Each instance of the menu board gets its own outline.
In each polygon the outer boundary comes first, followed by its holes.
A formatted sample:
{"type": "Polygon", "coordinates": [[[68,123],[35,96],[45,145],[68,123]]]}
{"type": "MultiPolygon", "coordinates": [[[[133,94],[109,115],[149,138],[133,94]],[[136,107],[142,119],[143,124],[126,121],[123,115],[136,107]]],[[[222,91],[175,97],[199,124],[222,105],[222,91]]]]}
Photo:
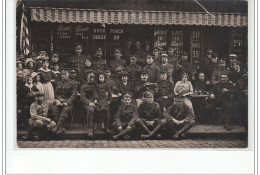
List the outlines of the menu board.
{"type": "Polygon", "coordinates": [[[233,31],[232,32],[232,40],[231,53],[234,54],[239,55],[239,56],[243,55],[244,48],[245,46],[243,45],[245,45],[243,36],[241,36],[243,35],[237,32],[233,31]]]}
{"type": "Polygon", "coordinates": [[[191,57],[192,61],[197,60],[199,61],[201,53],[201,35],[200,31],[192,31],[191,36],[191,57]]]}
{"type": "Polygon", "coordinates": [[[56,35],[57,40],[56,41],[56,48],[59,53],[73,53],[73,49],[75,49],[71,46],[74,46],[74,33],[73,26],[70,24],[60,24],[56,26],[56,29],[54,35],[56,35]]]}
{"type": "Polygon", "coordinates": [[[174,51],[177,55],[180,55],[182,53],[183,49],[183,31],[179,30],[172,30],[171,33],[171,42],[170,46],[173,47],[174,51]]]}
{"type": "Polygon", "coordinates": [[[110,27],[109,32],[110,50],[109,48],[110,52],[110,56],[114,55],[113,54],[114,49],[117,48],[121,48],[119,49],[123,50],[123,36],[125,32],[123,28],[111,28],[110,27]]]}
{"type": "Polygon", "coordinates": [[[94,27],[92,33],[92,49],[94,52],[95,48],[100,47],[102,48],[104,52],[103,55],[106,55],[105,50],[106,35],[106,31],[104,27],[100,26],[102,27],[94,27]]]}
{"type": "Polygon", "coordinates": [[[165,52],[167,45],[167,32],[169,31],[165,30],[155,29],[154,32],[154,48],[158,48],[159,50],[159,52],[160,54],[165,52]]]}

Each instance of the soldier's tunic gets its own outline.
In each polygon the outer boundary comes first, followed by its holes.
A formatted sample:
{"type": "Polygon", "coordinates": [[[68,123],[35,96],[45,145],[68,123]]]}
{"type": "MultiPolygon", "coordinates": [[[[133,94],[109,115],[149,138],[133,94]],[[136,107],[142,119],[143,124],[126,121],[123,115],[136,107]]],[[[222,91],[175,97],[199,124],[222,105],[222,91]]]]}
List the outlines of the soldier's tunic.
{"type": "Polygon", "coordinates": [[[115,58],[111,60],[110,63],[110,68],[112,68],[112,73],[115,74],[116,72],[116,68],[119,66],[123,66],[124,68],[125,64],[125,60],[120,58],[121,59],[115,59],[115,58]]]}
{"type": "Polygon", "coordinates": [[[154,63],[153,63],[150,65],[146,64],[148,65],[144,66],[143,71],[147,72],[148,74],[148,81],[154,83],[158,81],[159,80],[160,68],[154,63]]]}
{"type": "Polygon", "coordinates": [[[132,82],[137,82],[135,81],[139,80],[141,68],[142,67],[136,64],[131,64],[127,66],[126,65],[126,70],[129,74],[130,78],[132,82]]]}
{"type": "Polygon", "coordinates": [[[122,126],[122,127],[126,127],[128,126],[133,127],[135,123],[137,118],[139,117],[137,109],[138,108],[134,105],[128,105],[122,104],[119,108],[115,116],[114,115],[115,124],[117,127],[122,126]]]}
{"type": "Polygon", "coordinates": [[[172,99],[174,95],[174,90],[173,83],[170,82],[166,80],[160,80],[158,83],[158,90],[155,94],[155,101],[158,102],[162,109],[163,108],[167,108],[171,103],[172,99]],[[168,99],[161,98],[164,96],[168,96],[168,99]]]}
{"type": "Polygon", "coordinates": [[[160,64],[158,65],[160,69],[160,71],[166,71],[167,73],[167,78],[172,84],[173,82],[173,76],[172,78],[174,70],[174,69],[173,65],[172,65],[168,63],[166,64],[160,64]]]}
{"type": "Polygon", "coordinates": [[[94,57],[94,59],[92,61],[92,67],[94,71],[99,72],[103,72],[105,67],[107,66],[106,60],[102,58],[94,57]]]}
{"type": "Polygon", "coordinates": [[[135,94],[136,98],[140,99],[142,98],[145,91],[150,91],[148,90],[155,92],[156,92],[157,88],[157,84],[155,83],[146,82],[142,81],[138,81],[140,82],[136,83],[134,91],[135,91],[135,94]]]}
{"type": "Polygon", "coordinates": [[[229,73],[229,71],[225,69],[220,69],[219,67],[219,69],[213,72],[212,79],[212,83],[215,84],[219,82],[220,80],[220,76],[223,74],[228,75],[229,73]]]}
{"type": "Polygon", "coordinates": [[[93,126],[93,121],[94,107],[90,106],[89,107],[89,103],[94,103],[94,101],[97,97],[96,90],[95,92],[95,87],[94,83],[86,83],[81,86],[80,94],[80,98],[82,102],[87,113],[86,119],[87,121],[87,128],[92,128],[93,126]]]}
{"type": "Polygon", "coordinates": [[[69,79],[70,80],[66,80],[58,82],[56,89],[56,99],[59,100],[63,99],[66,104],[67,102],[68,106],[63,106],[61,112],[60,116],[65,117],[67,118],[69,114],[72,110],[73,106],[73,101],[76,99],[77,95],[77,86],[74,81],[69,79]]]}

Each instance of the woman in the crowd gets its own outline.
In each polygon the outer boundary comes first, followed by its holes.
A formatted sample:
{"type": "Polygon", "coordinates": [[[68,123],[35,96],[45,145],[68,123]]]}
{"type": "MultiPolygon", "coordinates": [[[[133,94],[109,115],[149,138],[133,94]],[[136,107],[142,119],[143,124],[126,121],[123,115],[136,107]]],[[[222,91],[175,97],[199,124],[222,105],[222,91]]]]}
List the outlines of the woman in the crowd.
{"type": "Polygon", "coordinates": [[[56,76],[55,73],[54,73],[48,68],[49,66],[49,62],[48,60],[44,60],[42,66],[43,67],[39,69],[39,72],[41,77],[41,81],[43,85],[44,100],[53,100],[54,98],[54,91],[53,87],[52,82],[56,81],[54,80],[56,76]]]}
{"type": "Polygon", "coordinates": [[[188,79],[188,74],[186,73],[182,73],[181,78],[182,76],[182,80],[177,82],[174,88],[174,92],[177,97],[177,98],[181,98],[183,99],[185,104],[186,104],[192,109],[193,113],[194,113],[192,104],[190,100],[190,95],[194,94],[193,93],[193,87],[190,81],[186,80],[188,79]]]}

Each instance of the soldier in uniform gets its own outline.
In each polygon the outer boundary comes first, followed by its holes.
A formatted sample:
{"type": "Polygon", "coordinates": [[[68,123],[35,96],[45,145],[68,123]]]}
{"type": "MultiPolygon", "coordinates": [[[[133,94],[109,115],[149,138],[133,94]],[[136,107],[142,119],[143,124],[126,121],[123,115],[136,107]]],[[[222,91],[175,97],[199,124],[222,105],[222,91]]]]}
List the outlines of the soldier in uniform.
{"type": "Polygon", "coordinates": [[[82,102],[84,105],[85,112],[87,113],[85,118],[87,125],[86,123],[86,128],[87,136],[91,138],[93,137],[93,119],[94,109],[96,105],[97,101],[95,98],[96,98],[95,83],[95,75],[93,71],[89,71],[87,74],[87,82],[81,86],[80,94],[80,98],[82,102]]]}
{"type": "Polygon", "coordinates": [[[114,51],[114,57],[110,62],[110,68],[112,68],[112,72],[115,73],[116,71],[116,67],[121,66],[125,67],[123,66],[125,66],[125,61],[126,60],[122,59],[122,54],[120,49],[118,48],[117,47],[114,51]]]}
{"type": "Polygon", "coordinates": [[[144,93],[144,95],[145,101],[141,103],[138,111],[139,115],[139,117],[136,121],[137,125],[138,124],[145,130],[146,134],[141,134],[141,138],[143,139],[147,139],[152,138],[156,133],[157,135],[157,138],[160,138],[160,134],[157,134],[159,130],[166,124],[166,120],[163,119],[160,106],[158,103],[154,102],[154,95],[152,91],[148,91],[144,93]],[[152,129],[152,131],[149,130],[152,129]]]}
{"type": "Polygon", "coordinates": [[[173,136],[171,137],[175,140],[179,140],[182,135],[183,134],[189,130],[195,123],[195,116],[190,107],[189,107],[180,99],[175,99],[172,105],[163,113],[163,117],[166,119],[167,125],[173,132],[173,136]]]}
{"type": "Polygon", "coordinates": [[[94,71],[99,72],[103,72],[105,67],[107,66],[106,60],[103,57],[103,52],[102,48],[97,48],[95,52],[94,59],[92,61],[92,67],[94,71]]]}
{"type": "Polygon", "coordinates": [[[166,54],[162,54],[161,56],[161,60],[159,64],[158,65],[161,71],[162,71],[162,70],[167,72],[167,78],[169,81],[170,82],[173,84],[174,84],[172,74],[173,76],[174,69],[173,65],[169,64],[168,61],[168,55],[166,54]]]}
{"type": "Polygon", "coordinates": [[[159,79],[160,69],[154,62],[154,57],[150,55],[147,55],[146,59],[147,63],[143,68],[143,72],[144,71],[148,72],[148,81],[152,83],[156,83],[159,79]]]}
{"type": "Polygon", "coordinates": [[[215,85],[213,90],[213,94],[211,94],[212,97],[210,98],[215,98],[215,103],[208,104],[206,107],[206,112],[208,112],[213,111],[216,106],[218,107],[222,107],[224,112],[224,123],[225,121],[224,127],[225,129],[230,131],[231,129],[229,125],[230,123],[230,119],[231,103],[231,99],[234,89],[234,85],[228,81],[228,76],[224,73],[223,72],[220,76],[220,82],[219,82],[215,85]]]}
{"type": "Polygon", "coordinates": [[[69,79],[69,72],[65,70],[64,69],[61,73],[62,80],[61,81],[57,83],[56,91],[56,97],[55,99],[59,100],[60,104],[59,103],[60,108],[59,111],[61,111],[59,117],[59,118],[54,119],[57,123],[57,124],[53,130],[51,130],[55,133],[60,133],[65,132],[65,129],[62,127],[64,123],[68,117],[69,113],[72,111],[73,107],[73,103],[76,98],[77,94],[77,88],[76,83],[69,79]]]}
{"type": "Polygon", "coordinates": [[[213,72],[218,70],[218,66],[219,66],[218,62],[218,58],[217,53],[212,53],[211,56],[211,58],[206,61],[205,64],[204,68],[205,72],[205,78],[207,82],[207,84],[210,84],[210,82],[212,78],[213,72]]]}
{"type": "Polygon", "coordinates": [[[130,79],[132,82],[137,82],[135,81],[139,79],[139,75],[141,70],[141,66],[140,66],[136,64],[137,60],[137,58],[135,56],[131,55],[130,58],[130,65],[126,66],[126,71],[129,73],[130,79]]]}
{"type": "Polygon", "coordinates": [[[68,61],[67,66],[68,68],[72,68],[76,70],[77,75],[76,80],[77,78],[77,81],[81,82],[82,85],[83,83],[84,77],[82,77],[80,73],[83,68],[84,70],[84,65],[85,61],[87,58],[90,59],[90,55],[84,56],[86,55],[82,55],[82,45],[77,45],[75,49],[75,51],[76,55],[72,55],[68,61]]]}
{"type": "Polygon", "coordinates": [[[167,50],[167,51],[169,58],[168,57],[169,61],[168,59],[169,64],[170,64],[174,66],[174,70],[177,70],[177,66],[176,68],[178,61],[178,56],[179,55],[175,54],[174,49],[173,47],[169,47],[167,50]]]}
{"type": "Polygon", "coordinates": [[[155,94],[155,101],[159,103],[161,107],[162,111],[165,111],[167,107],[171,105],[171,101],[173,100],[174,92],[174,88],[173,84],[169,81],[167,79],[167,72],[163,70],[160,73],[160,80],[158,82],[158,90],[155,94]]]}
{"type": "Polygon", "coordinates": [[[220,77],[223,73],[224,74],[228,75],[229,73],[230,72],[226,69],[226,65],[225,60],[220,60],[219,63],[219,69],[214,71],[212,76],[212,80],[211,80],[213,85],[218,84],[216,83],[220,82],[220,77]]]}
{"type": "Polygon", "coordinates": [[[128,140],[130,136],[127,134],[130,134],[133,129],[134,126],[136,121],[139,116],[138,113],[137,108],[136,106],[132,104],[132,94],[130,93],[124,93],[122,99],[122,104],[117,111],[116,115],[114,117],[115,122],[114,124],[117,128],[118,134],[114,136],[113,137],[114,140],[118,140],[120,137],[125,136],[124,138],[128,140]]]}
{"type": "Polygon", "coordinates": [[[135,91],[135,95],[137,103],[137,107],[139,107],[140,103],[144,101],[143,97],[144,93],[145,92],[149,90],[154,92],[157,91],[157,83],[154,83],[148,82],[148,76],[149,78],[148,72],[144,71],[142,71],[140,75],[140,79],[142,80],[136,83],[134,91],[135,91]]]}
{"type": "Polygon", "coordinates": [[[177,72],[178,79],[181,79],[181,76],[184,71],[187,75],[188,74],[189,77],[192,77],[193,73],[195,72],[193,68],[191,63],[188,62],[188,56],[187,52],[184,51],[181,55],[181,59],[179,63],[177,63],[178,71],[177,70],[178,74],[177,72]]]}

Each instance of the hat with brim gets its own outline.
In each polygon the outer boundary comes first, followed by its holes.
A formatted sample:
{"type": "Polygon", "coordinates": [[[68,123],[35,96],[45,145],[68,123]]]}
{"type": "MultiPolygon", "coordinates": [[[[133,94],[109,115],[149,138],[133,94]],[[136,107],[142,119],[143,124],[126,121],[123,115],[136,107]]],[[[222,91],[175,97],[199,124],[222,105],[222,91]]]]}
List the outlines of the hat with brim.
{"type": "Polygon", "coordinates": [[[40,73],[34,72],[32,72],[31,75],[32,78],[34,78],[40,73]]]}
{"type": "Polygon", "coordinates": [[[129,76],[129,73],[127,71],[123,71],[120,73],[120,77],[125,76],[129,76]]]}
{"type": "Polygon", "coordinates": [[[34,60],[31,58],[27,58],[25,62],[25,64],[30,63],[28,62],[33,62],[34,64],[34,60]]]}
{"type": "Polygon", "coordinates": [[[132,98],[133,96],[134,95],[130,92],[126,92],[122,94],[122,98],[132,98]]]}

